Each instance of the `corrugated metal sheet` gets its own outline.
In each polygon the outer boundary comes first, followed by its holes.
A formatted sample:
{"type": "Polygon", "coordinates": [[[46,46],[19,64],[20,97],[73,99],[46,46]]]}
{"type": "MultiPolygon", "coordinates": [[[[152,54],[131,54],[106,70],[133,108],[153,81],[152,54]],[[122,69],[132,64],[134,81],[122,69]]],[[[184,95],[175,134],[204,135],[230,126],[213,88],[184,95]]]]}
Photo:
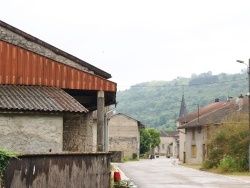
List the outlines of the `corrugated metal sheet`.
{"type": "Polygon", "coordinates": [[[64,112],[86,112],[89,111],[71,96],[66,93],[66,92],[59,88],[54,87],[36,86],[31,86],[9,85],[0,85],[0,109],[4,110],[8,109],[9,110],[19,110],[46,111],[53,112],[51,111],[64,112]]]}
{"type": "Polygon", "coordinates": [[[96,90],[111,91],[116,92],[116,83],[107,80],[103,78],[93,74],[88,73],[55,61],[37,54],[35,53],[0,40],[0,84],[32,85],[37,85],[58,87],[66,89],[75,89],[92,90],[96,90]]]}
{"type": "MultiPolygon", "coordinates": [[[[103,77],[103,78],[107,79],[111,78],[111,75],[108,73],[86,62],[78,58],[53,46],[31,35],[12,26],[0,20],[0,27],[6,28],[6,29],[19,35],[30,41],[51,50],[52,51],[57,54],[73,61],[83,66],[88,68],[88,70],[92,71],[99,76],[103,77]]],[[[13,39],[14,36],[12,36],[11,39],[7,39],[5,38],[6,41],[14,41],[15,44],[15,42],[13,39]]],[[[1,35],[0,37],[1,39],[1,35]]],[[[9,42],[11,43],[13,42],[9,42]]]]}

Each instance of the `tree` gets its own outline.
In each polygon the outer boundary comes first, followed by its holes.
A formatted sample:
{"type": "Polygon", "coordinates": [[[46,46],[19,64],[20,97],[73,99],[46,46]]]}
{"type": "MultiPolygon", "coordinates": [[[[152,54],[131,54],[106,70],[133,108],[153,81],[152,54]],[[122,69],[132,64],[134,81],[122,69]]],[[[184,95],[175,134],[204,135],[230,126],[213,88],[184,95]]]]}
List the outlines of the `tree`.
{"type": "Polygon", "coordinates": [[[160,142],[160,131],[157,130],[153,128],[149,128],[146,130],[148,130],[151,140],[151,149],[156,148],[154,147],[159,146],[160,142]]]}
{"type": "Polygon", "coordinates": [[[150,151],[150,149],[152,149],[156,147],[157,146],[159,146],[160,142],[160,132],[157,130],[153,128],[149,128],[141,130],[140,139],[140,153],[143,154],[144,154],[150,151]]]}
{"type": "Polygon", "coordinates": [[[151,140],[149,132],[148,133],[147,129],[142,129],[140,133],[140,153],[143,154],[147,153],[150,149],[150,146],[151,140]]]}

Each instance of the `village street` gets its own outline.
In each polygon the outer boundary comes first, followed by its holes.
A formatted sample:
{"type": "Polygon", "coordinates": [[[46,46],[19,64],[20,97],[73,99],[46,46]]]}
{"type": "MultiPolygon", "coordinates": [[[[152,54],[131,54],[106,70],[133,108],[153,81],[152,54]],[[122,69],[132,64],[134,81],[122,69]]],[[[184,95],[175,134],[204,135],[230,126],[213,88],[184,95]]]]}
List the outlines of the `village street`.
{"type": "Polygon", "coordinates": [[[152,159],[143,159],[139,161],[122,163],[117,165],[121,171],[122,178],[127,178],[131,180],[137,188],[202,188],[250,188],[250,176],[246,177],[238,176],[228,176],[215,174],[197,170],[179,165],[178,164],[177,160],[163,157],[152,159]]]}

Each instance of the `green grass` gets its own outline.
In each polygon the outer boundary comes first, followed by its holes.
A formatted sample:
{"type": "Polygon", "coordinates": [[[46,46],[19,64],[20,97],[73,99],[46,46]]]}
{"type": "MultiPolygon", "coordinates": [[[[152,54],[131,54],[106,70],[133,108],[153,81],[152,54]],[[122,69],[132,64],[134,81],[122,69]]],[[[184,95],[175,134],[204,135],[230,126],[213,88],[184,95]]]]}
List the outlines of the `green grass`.
{"type": "Polygon", "coordinates": [[[191,168],[199,170],[208,172],[212,173],[221,174],[227,175],[240,176],[250,176],[250,172],[225,172],[223,171],[219,168],[204,169],[201,164],[194,164],[182,163],[184,164],[179,164],[182,166],[191,168]]]}

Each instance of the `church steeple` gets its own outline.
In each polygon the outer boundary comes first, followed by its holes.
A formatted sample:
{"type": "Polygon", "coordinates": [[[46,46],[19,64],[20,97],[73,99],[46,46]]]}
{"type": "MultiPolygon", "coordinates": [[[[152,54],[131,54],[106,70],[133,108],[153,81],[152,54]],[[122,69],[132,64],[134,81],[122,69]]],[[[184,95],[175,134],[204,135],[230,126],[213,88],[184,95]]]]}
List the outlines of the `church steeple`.
{"type": "Polygon", "coordinates": [[[182,117],[186,115],[187,113],[186,105],[184,96],[184,92],[182,96],[180,111],[179,116],[180,117],[182,117]]]}

